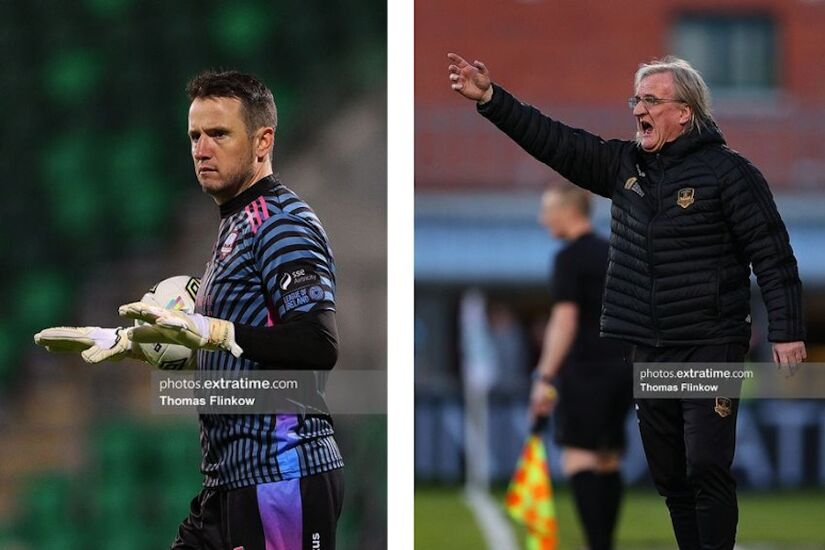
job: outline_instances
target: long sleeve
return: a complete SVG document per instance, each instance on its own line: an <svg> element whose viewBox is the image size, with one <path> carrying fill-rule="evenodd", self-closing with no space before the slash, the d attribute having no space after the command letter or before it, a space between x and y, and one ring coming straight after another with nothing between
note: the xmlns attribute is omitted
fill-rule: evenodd
<svg viewBox="0 0 825 550"><path fill-rule="evenodd" d="M257 327L239 324L235 325L235 335L238 345L244 350L243 357L263 363L274 368L280 368L288 370L329 370L336 364L338 352L338 338L334 312L326 310L308 313L282 324L268 327Z"/></svg>
<svg viewBox="0 0 825 550"><path fill-rule="evenodd" d="M573 183L607 198L612 196L622 148L632 146L631 142L616 140L607 141L586 131L569 127L543 114L537 109L527 104L520 102L500 86L494 84L492 100L478 107L478 112L488 119L533 157L551 167Z"/></svg>
<svg viewBox="0 0 825 550"><path fill-rule="evenodd" d="M722 200L725 216L738 249L751 264L767 308L769 327L768 339L773 342L803 341L806 337L802 306L802 286L798 273L797 261L792 250L787 230L779 214L766 181L760 172L750 162L735 154L731 154L732 162L722 176Z"/></svg>

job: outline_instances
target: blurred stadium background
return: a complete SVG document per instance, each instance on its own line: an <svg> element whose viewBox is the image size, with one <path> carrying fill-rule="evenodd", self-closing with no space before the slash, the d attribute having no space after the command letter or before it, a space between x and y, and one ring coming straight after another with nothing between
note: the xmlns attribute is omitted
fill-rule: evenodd
<svg viewBox="0 0 825 550"><path fill-rule="evenodd" d="M142 550L168 547L200 484L197 420L153 416L149 411L149 367L128 362L90 367L76 357L51 355L32 344L32 334L44 327L64 324L117 326L117 305L139 298L154 283L172 274L202 274L219 220L214 203L200 191L193 174L186 131L188 101L183 90L187 79L205 68L235 68L257 74L273 89L280 114L276 143L276 167L285 183L309 200L326 226L338 263L338 316L342 345L339 368L386 369L386 3L382 0L320 2L245 0L237 1L36 0L0 2L0 90L6 103L0 141L3 195L0 205L1 282L11 292L0 327L0 548L49 550L91 548ZM340 549L386 548L386 416L337 416L336 428L346 463L346 501L339 529Z"/></svg>
<svg viewBox="0 0 825 550"><path fill-rule="evenodd" d="M415 160L415 406L416 547L424 548L506 548L489 542L496 532L513 528L502 518L501 497L525 437L529 375L537 360L542 332L552 301L547 284L551 259L559 246L536 221L539 193L560 177L524 153L475 112L473 105L449 90L446 51L485 61L494 79L522 99L558 119L606 137L633 137L634 125L624 99L632 94L632 77L639 63L670 53L684 57L702 71L712 89L715 113L729 144L756 164L767 177L790 233L804 283L810 361L825 361L825 63L825 2L814 0L629 0L584 3L574 0L514 0L481 3L465 0L416 3ZM741 490L739 539L743 548L825 548L825 401L748 401L740 412L735 470ZM652 488L633 416L626 423L630 441L623 473L632 489L624 507L619 535L619 548L673 548L675 544L664 504ZM581 548L582 541L559 467L559 452L547 433L551 467L557 487L562 549ZM754 283L752 360L770 361L763 306ZM609 232L609 203L598 199L594 222L603 235Z"/></svg>

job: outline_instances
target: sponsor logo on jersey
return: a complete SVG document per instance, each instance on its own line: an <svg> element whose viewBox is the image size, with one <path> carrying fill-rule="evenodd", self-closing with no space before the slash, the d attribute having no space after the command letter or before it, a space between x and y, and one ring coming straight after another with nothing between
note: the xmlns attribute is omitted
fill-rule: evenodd
<svg viewBox="0 0 825 550"><path fill-rule="evenodd" d="M279 280L279 285L282 291L286 291L298 287L305 287L319 280L317 274L311 272L307 274L306 269L302 268L289 272L283 273Z"/></svg>
<svg viewBox="0 0 825 550"><path fill-rule="evenodd" d="M282 274L280 279L279 286L282 290L286 291L289 287L292 282L292 278L290 274L289 273L285 273L283 274Z"/></svg>
<svg viewBox="0 0 825 550"><path fill-rule="evenodd" d="M694 198L695 192L694 188L683 188L678 191L677 200L677 204L684 209L688 208L690 206L695 202Z"/></svg>

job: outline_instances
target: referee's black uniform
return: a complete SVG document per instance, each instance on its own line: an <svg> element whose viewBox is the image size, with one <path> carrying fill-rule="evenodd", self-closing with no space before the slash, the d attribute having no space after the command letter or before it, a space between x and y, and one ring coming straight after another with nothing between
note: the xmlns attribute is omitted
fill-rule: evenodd
<svg viewBox="0 0 825 550"><path fill-rule="evenodd" d="M575 303L578 314L574 340L560 366L555 382L558 389L559 399L554 411L555 439L563 448L583 449L596 453L621 454L625 446L625 422L632 403L632 367L627 359L626 346L618 340L599 338L599 321L602 294L608 259L608 242L594 233L586 233L572 240L556 255L551 283L551 292L556 303ZM622 496L621 474L617 469L603 470L586 468L570 473L569 481L590 550L611 550Z"/></svg>
<svg viewBox="0 0 825 550"><path fill-rule="evenodd" d="M597 451L622 450L625 445L624 421L632 403L632 369L626 359L626 347L618 341L599 337L599 318L608 254L608 242L594 233L587 233L570 242L556 254L551 282L551 293L555 302L573 302L578 307L578 323L575 338L555 380L559 391L559 400L554 412L555 439L560 445Z"/></svg>

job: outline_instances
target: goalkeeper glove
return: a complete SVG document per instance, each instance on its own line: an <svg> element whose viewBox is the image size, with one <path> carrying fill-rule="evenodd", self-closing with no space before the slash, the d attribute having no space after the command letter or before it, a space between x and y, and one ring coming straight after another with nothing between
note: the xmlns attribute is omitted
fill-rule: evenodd
<svg viewBox="0 0 825 550"><path fill-rule="evenodd" d="M220 350L229 351L234 357L240 357L243 351L235 341L234 326L232 322L196 314L189 314L179 311L166 309L141 302L136 302L120 306L119 315L147 323L128 329L128 336L133 342L146 343L173 343L183 345L192 349L203 349L211 351Z"/></svg>
<svg viewBox="0 0 825 550"><path fill-rule="evenodd" d="M43 330L34 335L35 343L44 347L51 352L81 352L81 356L87 363L94 364L106 361L118 361L124 358L131 358L146 361L138 346L133 346L126 329L122 327L114 328L86 327L51 327Z"/></svg>

